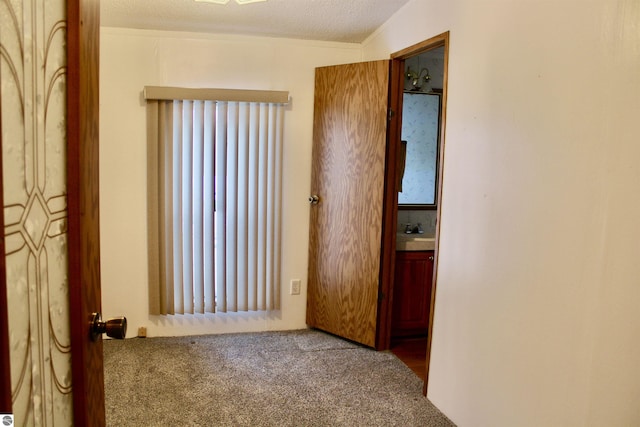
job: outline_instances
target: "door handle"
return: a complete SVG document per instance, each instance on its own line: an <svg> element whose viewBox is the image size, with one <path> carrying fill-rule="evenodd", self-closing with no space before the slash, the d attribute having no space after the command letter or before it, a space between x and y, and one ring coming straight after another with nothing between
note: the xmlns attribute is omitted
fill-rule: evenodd
<svg viewBox="0 0 640 427"><path fill-rule="evenodd" d="M126 335L127 323L126 317L122 316L110 319L106 321L102 321L101 314L99 313L92 313L92 317L90 325L90 334L93 341L97 341L101 336L101 334L106 333L108 337L119 339L124 339Z"/></svg>
<svg viewBox="0 0 640 427"><path fill-rule="evenodd" d="M308 201L311 203L309 204L315 205L319 203L320 199L318 195L311 195L308 199Z"/></svg>

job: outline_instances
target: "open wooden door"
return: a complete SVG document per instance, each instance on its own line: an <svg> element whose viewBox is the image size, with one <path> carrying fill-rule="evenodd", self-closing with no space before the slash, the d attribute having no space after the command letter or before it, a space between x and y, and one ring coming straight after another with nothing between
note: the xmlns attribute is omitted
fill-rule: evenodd
<svg viewBox="0 0 640 427"><path fill-rule="evenodd" d="M67 0L67 51L68 65L67 88L67 166L68 206L70 319L74 423L78 426L105 426L103 355L102 338L92 339L90 329L92 313L101 311L99 216L99 173L98 162L99 106L98 102L99 74L99 0Z"/></svg>
<svg viewBox="0 0 640 427"><path fill-rule="evenodd" d="M308 290L307 325L371 347L376 345L379 291L381 272L381 244L383 236L383 202L384 198L390 70L389 60L316 68L315 87L313 161L312 168Z"/></svg>

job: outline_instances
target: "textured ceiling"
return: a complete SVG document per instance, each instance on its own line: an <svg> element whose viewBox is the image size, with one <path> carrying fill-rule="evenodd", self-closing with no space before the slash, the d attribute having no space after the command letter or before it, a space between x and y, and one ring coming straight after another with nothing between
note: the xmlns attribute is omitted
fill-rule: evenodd
<svg viewBox="0 0 640 427"><path fill-rule="evenodd" d="M362 42L409 0L268 0L263 2L241 5L232 0L225 5L187 0L101 0L101 22L102 26L163 30L241 34L343 42Z"/></svg>

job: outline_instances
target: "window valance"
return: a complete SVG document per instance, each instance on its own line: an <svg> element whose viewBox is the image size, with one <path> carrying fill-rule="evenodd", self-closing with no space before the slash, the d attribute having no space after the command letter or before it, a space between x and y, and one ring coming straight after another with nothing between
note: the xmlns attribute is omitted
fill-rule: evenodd
<svg viewBox="0 0 640 427"><path fill-rule="evenodd" d="M195 88L166 87L156 86L144 86L143 95L146 100L189 100L212 101L246 102L263 103L285 104L289 102L289 91L244 90L240 89Z"/></svg>

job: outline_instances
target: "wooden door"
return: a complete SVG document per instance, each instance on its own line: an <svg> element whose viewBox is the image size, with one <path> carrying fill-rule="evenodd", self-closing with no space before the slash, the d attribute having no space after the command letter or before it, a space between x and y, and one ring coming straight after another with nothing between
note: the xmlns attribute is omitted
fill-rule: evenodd
<svg viewBox="0 0 640 427"><path fill-rule="evenodd" d="M316 68L311 195L318 195L318 202L311 207L310 228L307 321L308 325L371 347L375 347L381 265L381 252L387 130L387 116L389 97L390 60Z"/></svg>
<svg viewBox="0 0 640 427"><path fill-rule="evenodd" d="M101 312L99 219L98 127L99 49L99 0L67 0L67 54L68 64L67 87L67 179L68 193L69 275L73 400L75 426L101 426L105 425L103 354L101 338L93 342L90 337L90 321L92 312Z"/></svg>
<svg viewBox="0 0 640 427"><path fill-rule="evenodd" d="M11 378L10 365L9 336L7 306L6 271L5 263L4 226L4 209L0 209L0 378L4 379L0 383L0 413L12 413L11 382L7 379ZM2 151L2 102L0 102L0 201L4 201L3 194ZM0 81L2 81L1 71L0 67Z"/></svg>

